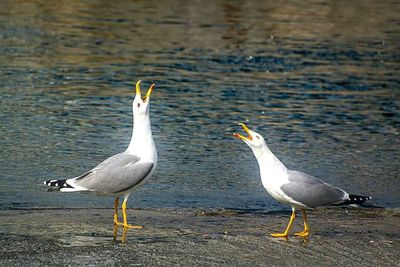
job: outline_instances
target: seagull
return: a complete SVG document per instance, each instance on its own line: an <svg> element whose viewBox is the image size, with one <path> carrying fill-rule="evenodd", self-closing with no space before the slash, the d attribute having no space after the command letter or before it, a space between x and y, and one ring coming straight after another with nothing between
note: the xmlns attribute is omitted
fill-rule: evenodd
<svg viewBox="0 0 400 267"><path fill-rule="evenodd" d="M130 228L139 229L143 226L129 225L127 221L126 207L128 198L131 192L138 187L146 182L154 173L157 163L157 153L154 141L152 135L149 112L150 96L154 88L154 83L150 86L145 96L141 98L140 83L140 79L136 84L136 95L132 103L133 117L133 128L131 140L126 150L113 156L108 158L89 171L77 177L66 179L58 179L45 181L44 184L53 188L53 190L64 192L90 192L101 195L111 196L115 197L114 206L114 226L122 225L125 228ZM122 206L123 222L118 221L119 198L124 197Z"/></svg>
<svg viewBox="0 0 400 267"><path fill-rule="evenodd" d="M286 229L283 233L276 233L270 234L274 237L280 237L287 238L291 227L296 215L296 210L301 210L303 215L304 223L304 230L293 235L303 237L309 237L309 227L306 210L316 208L322 206L334 206L356 204L360 204L372 198L368 196L361 196L349 194L340 188L331 185L303 172L288 169L271 151L268 147L263 137L256 132L252 131L243 123L239 123L247 134L247 137L237 133L232 134L242 140L251 148L259 164L260 174L263 186L270 195L278 201L292 207L292 213Z"/></svg>

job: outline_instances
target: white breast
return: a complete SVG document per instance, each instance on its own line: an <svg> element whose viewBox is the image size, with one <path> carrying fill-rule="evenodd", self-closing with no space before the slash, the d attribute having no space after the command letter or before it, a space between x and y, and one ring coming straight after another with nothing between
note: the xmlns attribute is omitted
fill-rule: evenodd
<svg viewBox="0 0 400 267"><path fill-rule="evenodd" d="M286 200L285 195L281 189L280 188L283 184L288 182L286 172L283 170L278 170L271 168L265 168L260 165L260 174L262 183L267 192L274 198L280 202L285 203L286 203Z"/></svg>

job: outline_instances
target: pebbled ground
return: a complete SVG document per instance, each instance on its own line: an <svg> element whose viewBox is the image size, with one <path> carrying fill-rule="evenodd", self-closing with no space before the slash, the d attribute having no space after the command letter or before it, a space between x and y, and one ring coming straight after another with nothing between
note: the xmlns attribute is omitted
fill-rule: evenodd
<svg viewBox="0 0 400 267"><path fill-rule="evenodd" d="M66 209L0 210L0 266L68 266L118 266L122 265L141 266L400 266L400 214L397 210L341 208L339 209L322 209L309 212L311 234L308 240L292 236L287 240L269 237L268 233L284 231L291 211L268 213L234 211L230 210L148 209L144 210L128 209L129 223L144 225L142 230L129 230L126 234L126 242L122 244L123 230L119 228L116 241L113 237L112 209ZM302 218L298 216L291 232L302 230Z"/></svg>

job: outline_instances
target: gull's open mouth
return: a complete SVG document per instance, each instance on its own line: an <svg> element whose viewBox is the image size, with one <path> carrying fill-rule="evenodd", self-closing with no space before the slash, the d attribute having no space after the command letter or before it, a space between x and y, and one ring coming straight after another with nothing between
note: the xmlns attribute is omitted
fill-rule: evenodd
<svg viewBox="0 0 400 267"><path fill-rule="evenodd" d="M143 98L142 101L145 103L150 96L154 88L155 84L152 84L149 88L146 94ZM141 80L139 80L136 84L136 94L140 96L141 94L140 88L140 84Z"/></svg>
<svg viewBox="0 0 400 267"><path fill-rule="evenodd" d="M149 88L145 96L144 95L143 102L145 103L150 96L152 92L155 85L156 84L152 84Z"/></svg>
<svg viewBox="0 0 400 267"><path fill-rule="evenodd" d="M247 126L243 123L239 123L239 125L241 125L246 133L247 133L248 136L244 136L240 134L236 133L232 134L236 137L240 139L245 140L252 141L253 139L251 135L250 131Z"/></svg>

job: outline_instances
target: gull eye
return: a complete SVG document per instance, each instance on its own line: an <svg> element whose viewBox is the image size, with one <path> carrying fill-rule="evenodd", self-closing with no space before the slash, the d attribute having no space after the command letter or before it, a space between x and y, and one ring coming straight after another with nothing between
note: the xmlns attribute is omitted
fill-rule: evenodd
<svg viewBox="0 0 400 267"><path fill-rule="evenodd" d="M137 105L137 106L139 109L141 105L140 104L139 102Z"/></svg>
<svg viewBox="0 0 400 267"><path fill-rule="evenodd" d="M261 139L260 138L257 134L256 137L257 139Z"/></svg>

